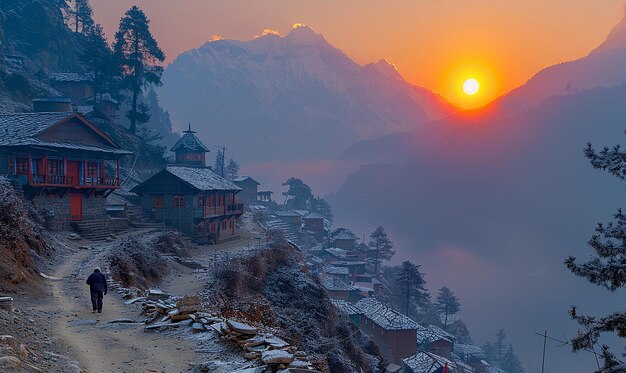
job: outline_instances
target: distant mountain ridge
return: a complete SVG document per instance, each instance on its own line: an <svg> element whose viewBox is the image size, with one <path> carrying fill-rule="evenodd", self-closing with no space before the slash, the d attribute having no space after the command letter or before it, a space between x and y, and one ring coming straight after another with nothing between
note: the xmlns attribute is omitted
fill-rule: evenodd
<svg viewBox="0 0 626 373"><path fill-rule="evenodd" d="M340 154L346 147L359 140L415 129L431 120L444 117L456 111L445 99L429 90L408 84L392 65L383 60L361 67L307 26L295 27L285 38L271 32L250 41L218 40L209 42L196 49L181 54L165 71L159 96L162 103L179 123L183 124L190 121L203 139L238 146L236 151L243 161L259 160L332 158Z"/></svg>

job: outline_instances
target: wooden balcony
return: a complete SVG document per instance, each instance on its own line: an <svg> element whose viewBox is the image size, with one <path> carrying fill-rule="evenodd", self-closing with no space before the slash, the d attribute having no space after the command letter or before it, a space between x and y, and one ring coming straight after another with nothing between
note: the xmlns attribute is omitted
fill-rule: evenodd
<svg viewBox="0 0 626 373"><path fill-rule="evenodd" d="M243 214L243 204L239 203L240 204L235 204L220 206L214 206L198 207L195 209L194 218L208 218L222 216Z"/></svg>
<svg viewBox="0 0 626 373"><path fill-rule="evenodd" d="M59 175L30 175L28 178L28 184L37 187L66 187L80 189L115 189L120 187L120 179L116 177L91 177L83 178L83 180L77 179L71 176Z"/></svg>

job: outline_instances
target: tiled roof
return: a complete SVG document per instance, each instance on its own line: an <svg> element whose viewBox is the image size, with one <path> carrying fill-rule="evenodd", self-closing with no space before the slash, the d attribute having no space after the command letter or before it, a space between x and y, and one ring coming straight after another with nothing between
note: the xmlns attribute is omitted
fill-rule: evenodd
<svg viewBox="0 0 626 373"><path fill-rule="evenodd" d="M418 353L410 357L403 359L403 361L410 370L414 373L433 373L447 364L450 367L452 367L452 362L446 358L427 352L418 352Z"/></svg>
<svg viewBox="0 0 626 373"><path fill-rule="evenodd" d="M345 258L347 254L347 250L342 249L332 247L334 248L328 248L324 250L327 253L335 257L340 258Z"/></svg>
<svg viewBox="0 0 626 373"><path fill-rule="evenodd" d="M243 176L236 178L232 181L237 182L242 182L248 180L248 179L252 181L258 185L260 185L261 184L252 178L253 177L247 176Z"/></svg>
<svg viewBox="0 0 626 373"><path fill-rule="evenodd" d="M354 291L359 290L351 285L347 283L332 276L328 276L320 273L319 279L322 286L325 289L329 291Z"/></svg>
<svg viewBox="0 0 626 373"><path fill-rule="evenodd" d="M422 344L429 344L435 342L439 340L443 340L448 342L453 343L456 338L452 335L446 332L440 328L436 326L432 325L426 326L420 326L417 331L417 343L421 345Z"/></svg>
<svg viewBox="0 0 626 373"><path fill-rule="evenodd" d="M292 210L288 210L286 211L276 211L275 214L276 216L283 217L300 217L300 215L296 212Z"/></svg>
<svg viewBox="0 0 626 373"><path fill-rule="evenodd" d="M197 167L185 166L167 165L164 170L186 182L196 189L203 191L241 191L242 189L230 181L220 176L207 167Z"/></svg>
<svg viewBox="0 0 626 373"><path fill-rule="evenodd" d="M420 327L417 323L404 315L372 297L368 297L360 300L355 306L360 309L365 316L381 327L386 330L404 330L419 329Z"/></svg>
<svg viewBox="0 0 626 373"><path fill-rule="evenodd" d="M30 113L0 114L0 146L34 146L69 149L120 154L130 154L132 153L114 146L96 146L79 144L71 142L44 141L35 137L49 128L53 125L75 114L71 112L35 112Z"/></svg>
<svg viewBox="0 0 626 373"><path fill-rule="evenodd" d="M484 350L480 347L475 345L469 344L462 344L458 343L460 344L455 344L454 348L454 352L461 355L470 356L474 356L478 358L484 359L485 358L485 354Z"/></svg>
<svg viewBox="0 0 626 373"><path fill-rule="evenodd" d="M303 219L323 219L323 215L322 217L320 214L313 212L304 216Z"/></svg>
<svg viewBox="0 0 626 373"><path fill-rule="evenodd" d="M85 81L90 82L94 80L94 75L91 73L51 73L51 79L55 81L62 82L83 82Z"/></svg>
<svg viewBox="0 0 626 373"><path fill-rule="evenodd" d="M339 310L344 313L348 315L357 315L361 313L361 311L350 302L345 300L331 299L330 299L332 304Z"/></svg>
<svg viewBox="0 0 626 373"><path fill-rule="evenodd" d="M339 228L332 232L331 236L334 240L335 239L356 240L357 238L355 234L353 232L346 228Z"/></svg>
<svg viewBox="0 0 626 373"><path fill-rule="evenodd" d="M199 152L209 152L209 150L198 138L192 131L187 131L176 143L170 150L174 152L180 151Z"/></svg>
<svg viewBox="0 0 626 373"><path fill-rule="evenodd" d="M349 268L345 267L331 266L324 266L323 268L323 272L330 275L349 275Z"/></svg>

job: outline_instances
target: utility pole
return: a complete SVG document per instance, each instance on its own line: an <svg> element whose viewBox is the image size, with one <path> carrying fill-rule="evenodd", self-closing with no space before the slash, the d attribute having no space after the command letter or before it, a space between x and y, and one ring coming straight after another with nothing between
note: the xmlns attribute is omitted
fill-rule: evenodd
<svg viewBox="0 0 626 373"><path fill-rule="evenodd" d="M225 160L225 156L226 146L222 147L222 165L221 176L224 177Z"/></svg>
<svg viewBox="0 0 626 373"><path fill-rule="evenodd" d="M546 346L547 338L547 330L545 330L544 333L543 353L542 360L542 367L541 372L544 373L545 361Z"/></svg>

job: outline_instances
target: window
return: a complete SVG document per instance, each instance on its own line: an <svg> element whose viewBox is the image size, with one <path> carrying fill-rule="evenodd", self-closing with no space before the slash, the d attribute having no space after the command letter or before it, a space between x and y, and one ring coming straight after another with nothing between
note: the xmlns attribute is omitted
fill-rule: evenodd
<svg viewBox="0 0 626 373"><path fill-rule="evenodd" d="M99 174L99 163L97 162L87 162L87 177L90 178L95 178L99 177L98 172Z"/></svg>
<svg viewBox="0 0 626 373"><path fill-rule="evenodd" d="M16 174L27 174L28 172L28 159L26 158L16 158Z"/></svg>
<svg viewBox="0 0 626 373"><path fill-rule="evenodd" d="M215 205L215 195L210 195L209 198L209 207L214 207Z"/></svg>
<svg viewBox="0 0 626 373"><path fill-rule="evenodd" d="M226 221L223 221L222 224L222 230L226 230Z"/></svg>
<svg viewBox="0 0 626 373"><path fill-rule="evenodd" d="M163 208L164 206L164 197L162 196L154 196L153 199L153 207L158 208Z"/></svg>
<svg viewBox="0 0 626 373"><path fill-rule="evenodd" d="M198 196L198 201L197 205L198 207L202 207L205 206L205 200L204 196L200 195L202 196Z"/></svg>
<svg viewBox="0 0 626 373"><path fill-rule="evenodd" d="M61 160L49 159L48 162L48 169L47 171L49 175L61 175L62 166L61 165Z"/></svg>
<svg viewBox="0 0 626 373"><path fill-rule="evenodd" d="M220 195L219 197L219 201L218 206L223 206L224 204L224 195Z"/></svg>
<svg viewBox="0 0 626 373"><path fill-rule="evenodd" d="M216 231L216 227L215 223L211 223L210 226L210 232L214 232Z"/></svg>
<svg viewBox="0 0 626 373"><path fill-rule="evenodd" d="M182 195L176 195L178 196L173 196L173 207L176 208L184 208L185 204L185 197Z"/></svg>

